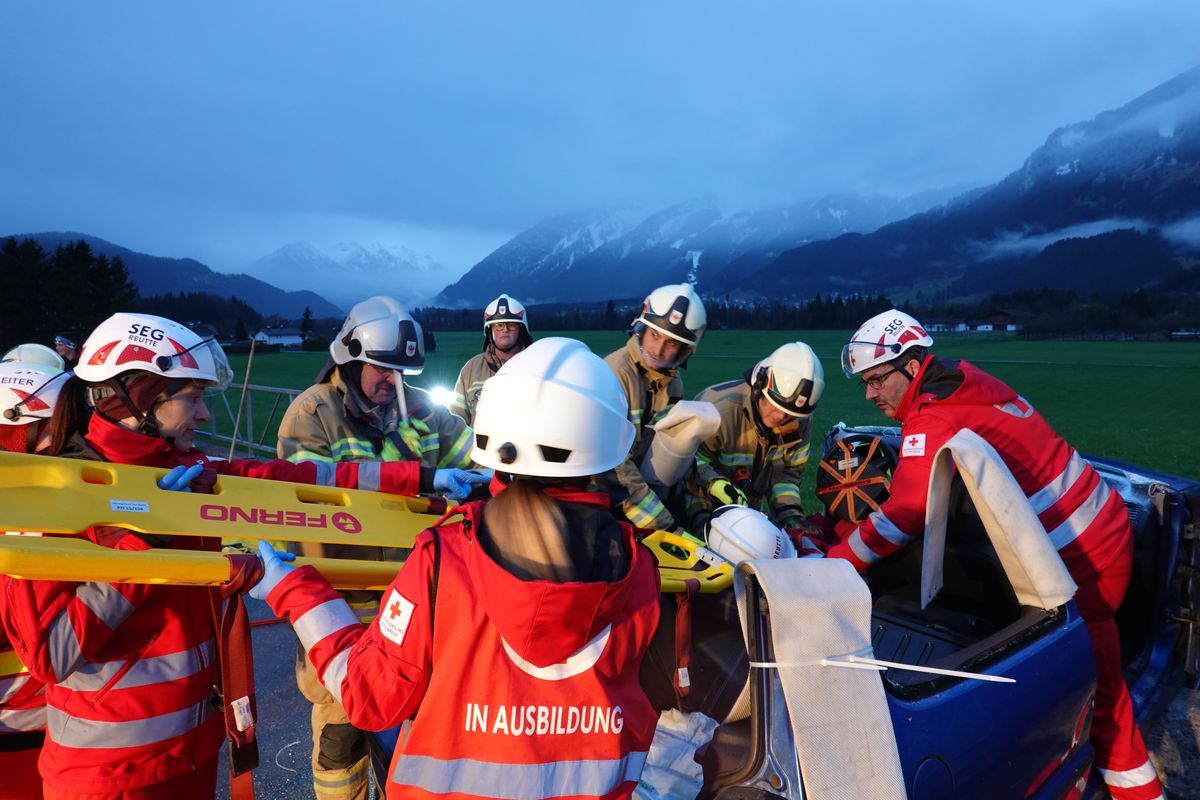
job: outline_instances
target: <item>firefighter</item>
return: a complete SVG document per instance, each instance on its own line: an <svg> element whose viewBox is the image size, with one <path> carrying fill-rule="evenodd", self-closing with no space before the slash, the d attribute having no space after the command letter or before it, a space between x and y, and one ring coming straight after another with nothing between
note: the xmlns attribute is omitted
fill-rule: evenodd
<svg viewBox="0 0 1200 800"><path fill-rule="evenodd" d="M677 372L694 352L706 328L707 320L704 304L691 285L686 283L658 287L646 297L625 346L609 354L604 360L616 374L625 392L631 421L637 433L630 454L614 471L598 477L597 486L619 500L624 517L638 528L672 530L680 527L664 501L673 499L662 496L651 487L641 469L642 462L651 447L654 434L651 426L682 398L684 386ZM660 492L669 495L670 486Z"/></svg>
<svg viewBox="0 0 1200 800"><path fill-rule="evenodd" d="M455 388L455 398L450 410L469 425L473 424L474 412L483 384L498 371L501 366L533 342L524 305L504 293L486 305L483 316L483 329L484 333L483 352L470 359L461 369Z"/></svg>
<svg viewBox="0 0 1200 800"><path fill-rule="evenodd" d="M2 579L6 634L31 675L46 684L47 735L39 765L46 798L117 796L131 800L158 798L212 798L215 792L217 756L223 737L223 718L214 688L218 685L214 615L220 597L212 588L101 582L74 583ZM206 489L217 473L415 494L421 479L417 462L358 464L293 464L286 461L210 460L192 445L195 432L209 417L203 392L226 387L232 376L220 345L171 320L146 314L117 313L99 325L84 343L75 378L62 387L51 429L65 423L58 411L73 407L70 396L86 399L94 411L85 424L65 438L64 456L169 469L159 487ZM143 551L157 548L218 551L220 542L206 538L162 536L106 526L87 529L84 538L108 548Z"/></svg>
<svg viewBox="0 0 1200 800"><path fill-rule="evenodd" d="M938 449L958 431L968 427L995 448L1027 496L1079 588L1074 598L1091 637L1097 664L1097 692L1091 736L1100 773L1115 800L1139 800L1162 797L1162 789L1134 719L1132 702L1122 675L1119 636L1113 616L1126 591L1132 570L1133 542L1130 521L1119 494L1057 434L1029 402L999 380L966 361L938 358L929 353L934 340L917 320L902 311L890 310L865 321L842 351L842 364L847 377L857 376L869 401L902 425L899 461L892 476L890 497L828 553L851 561L861 571L922 535L930 472Z"/></svg>
<svg viewBox="0 0 1200 800"><path fill-rule="evenodd" d="M421 327L396 300L380 295L354 305L330 347L331 359L317 381L289 406L279 427L278 455L291 461L312 460L324 463L365 461L416 461L422 465L421 493L445 492L461 499L469 492L471 483L487 482L484 476L457 468L470 466L471 429L430 398L427 392L408 384L402 376L420 374L424 365L424 344ZM368 742L363 732L350 724L340 704L322 685L303 651L297 652L296 679L301 692L312 704L312 763L314 792L320 800L366 799L369 789ZM305 556L402 561L406 552L398 548L309 544L302 547ZM365 624L378 613L380 592L355 590L342 593Z"/></svg>
<svg viewBox="0 0 1200 800"><path fill-rule="evenodd" d="M0 627L0 787L0 797L12 800L33 800L42 796L37 764L45 736L44 732L46 716L43 683L31 675L9 643L4 630ZM67 374L41 365L10 361L0 363L0 450L22 453L39 453L49 449L50 440L46 427ZM0 594L0 619L7 614Z"/></svg>
<svg viewBox="0 0 1200 800"><path fill-rule="evenodd" d="M717 433L702 443L696 453L696 470L686 479L688 530L703 531L714 508L730 503L744 505L764 511L777 525L794 530L807 529L798 486L809 455L813 414L824 390L823 369L812 348L802 342L792 342L781 346L745 373L743 379L710 386L697 396L697 400L710 402L719 410L721 421Z"/></svg>
<svg viewBox="0 0 1200 800"><path fill-rule="evenodd" d="M588 477L622 462L635 436L621 388L603 362L578 341L548 337L511 359L485 387L477 409L473 460L496 470L493 499L459 507L463 520L424 531L388 591L379 617L367 627L310 566L295 570L263 543L265 578L251 591L291 621L325 685L344 705L351 723L379 731L413 718L388 770L387 797L496 797L499 789L506 796L629 797L638 779L658 717L639 685L638 670L659 618L657 573L650 553L635 541L633 528L610 515L607 496L586 491Z"/></svg>

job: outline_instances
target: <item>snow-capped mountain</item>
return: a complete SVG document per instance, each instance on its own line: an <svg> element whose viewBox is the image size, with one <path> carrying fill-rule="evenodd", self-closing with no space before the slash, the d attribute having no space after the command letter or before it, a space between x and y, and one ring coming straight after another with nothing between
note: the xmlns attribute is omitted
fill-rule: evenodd
<svg viewBox="0 0 1200 800"><path fill-rule="evenodd" d="M688 280L707 292L724 290L741 276L766 264L784 250L809 241L828 238L849 231L867 231L926 207L941 198L931 195L908 201L876 196L843 195L747 211L726 212L714 198L697 199L661 209L631 224L629 214L575 214L550 218L521 233L479 263L434 299L439 306L479 306L505 291L527 302L562 302L641 297L660 284Z"/></svg>
<svg viewBox="0 0 1200 800"><path fill-rule="evenodd" d="M445 269L431 257L408 248L343 242L324 250L306 242L297 242L284 246L246 266L244 271L268 282L291 289L309 289L317 291L339 306L347 308L371 295L388 294L410 306L426 302L446 280Z"/></svg>
<svg viewBox="0 0 1200 800"><path fill-rule="evenodd" d="M952 298L966 298L996 291L1044 287L1091 291L1127 290L1152 283L1179 268L1178 256L1200 250L1200 66L1182 74L1119 108L1054 131L1020 168L995 185L965 196L959 201L887 226L865 236L844 236L831 241L814 243L785 252L744 283L773 286L778 296L805 297L820 292L885 292L899 298L919 290Z"/></svg>

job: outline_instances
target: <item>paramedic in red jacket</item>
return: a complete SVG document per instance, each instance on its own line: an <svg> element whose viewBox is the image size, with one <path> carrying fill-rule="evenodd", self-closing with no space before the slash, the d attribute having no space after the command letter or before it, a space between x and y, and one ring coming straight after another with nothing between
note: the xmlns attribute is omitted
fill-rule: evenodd
<svg viewBox="0 0 1200 800"><path fill-rule="evenodd" d="M651 554L634 540L633 529L610 515L607 495L586 492L587 477L622 463L634 438L622 389L612 372L579 341L553 338L538 341L506 363L484 387L476 412L474 462L496 469L493 500L461 507L462 520L421 533L410 557L385 594L379 617L366 629L320 575L307 566L293 571L264 543L265 578L250 594L265 597L276 612L289 618L327 688L342 701L353 725L379 731L413 718L391 761L386 788L387 798L438 797L512 797L627 798L636 786L658 717L639 685L638 670L658 620L658 578Z"/></svg>
<svg viewBox="0 0 1200 800"><path fill-rule="evenodd" d="M1096 657L1098 686L1091 738L1102 777L1115 800L1152 800L1163 793L1134 719L1132 703L1122 674L1119 638L1113 616L1125 593L1132 568L1132 529L1121 498L1050 426L1030 403L1002 382L966 361L936 358L927 351L933 341L921 324L904 312L890 310L865 321L842 351L842 364L848 377L858 376L867 398L902 425L899 463L893 475L890 495L883 505L829 551L829 556L849 559L860 571L918 538L923 532L929 477L936 452L959 430L968 428L989 442L997 451L1025 493L1079 588L1075 600L1089 631Z"/></svg>
<svg viewBox="0 0 1200 800"><path fill-rule="evenodd" d="M213 798L215 791L217 755L223 739L223 718L212 698L216 675L212 588L161 585L5 580L3 584L8 638L32 675L46 683L47 738L39 764L46 798ZM54 424L70 424L58 412L80 407L65 395L82 392L95 411L84 427L67 440L61 454L87 459L162 468L190 467L183 479L190 480L205 467L207 472L413 494L436 483L434 473L413 462L328 464L241 460L211 462L191 444L196 429L209 418L203 395L206 388L227 386L231 374L218 344L170 320L148 315L119 313L102 323L85 342L75 380L62 389ZM217 551L220 542L209 538L160 536L101 526L85 532L89 540L114 549L147 550L156 547ZM177 484L182 468L164 479Z"/></svg>

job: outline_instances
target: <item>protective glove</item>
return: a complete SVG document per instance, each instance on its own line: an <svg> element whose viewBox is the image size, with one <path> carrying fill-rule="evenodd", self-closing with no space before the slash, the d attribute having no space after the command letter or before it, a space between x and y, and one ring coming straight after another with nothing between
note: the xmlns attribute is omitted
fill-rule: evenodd
<svg viewBox="0 0 1200 800"><path fill-rule="evenodd" d="M471 492L473 486L479 484L486 484L491 480L491 476L474 471L448 468L440 468L435 470L433 484L435 490L456 500L465 499Z"/></svg>
<svg viewBox="0 0 1200 800"><path fill-rule="evenodd" d="M810 514L806 516L798 514L794 514L784 519L781 524L783 528L794 530L808 536L817 542L830 543L837 539L833 528L833 520L822 514Z"/></svg>
<svg viewBox="0 0 1200 800"><path fill-rule="evenodd" d="M158 488L171 491L191 492L192 490L189 485L204 470L204 466L201 462L190 466L179 465L173 468L164 475L157 483Z"/></svg>
<svg viewBox="0 0 1200 800"><path fill-rule="evenodd" d="M263 565L263 578L247 592L253 598L266 601L268 595L286 575L295 569L293 565L284 562L294 561L295 557L292 553L277 551L266 541L261 541L258 546L258 553Z"/></svg>
<svg viewBox="0 0 1200 800"><path fill-rule="evenodd" d="M709 482L707 491L710 496L722 505L738 505L749 506L748 499L743 491L726 478L718 477Z"/></svg>

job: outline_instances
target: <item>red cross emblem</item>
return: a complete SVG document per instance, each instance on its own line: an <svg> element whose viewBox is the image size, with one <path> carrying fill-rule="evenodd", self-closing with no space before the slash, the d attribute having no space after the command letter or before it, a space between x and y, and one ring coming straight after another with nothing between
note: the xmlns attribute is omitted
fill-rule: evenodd
<svg viewBox="0 0 1200 800"><path fill-rule="evenodd" d="M392 602L388 608L388 612L391 619L394 619L402 614L399 600L397 600Z"/></svg>
<svg viewBox="0 0 1200 800"><path fill-rule="evenodd" d="M916 436L913 436L908 439L908 444L911 446L916 446L919 441Z"/></svg>

